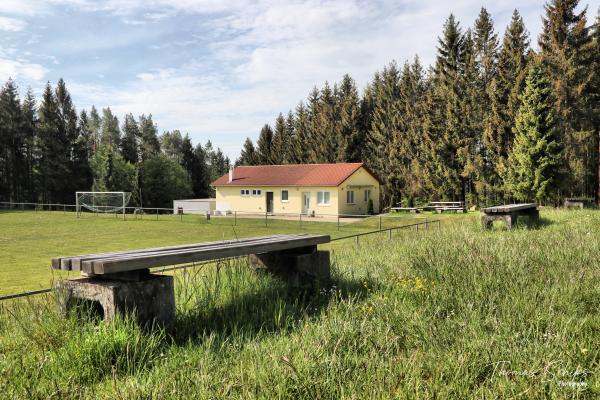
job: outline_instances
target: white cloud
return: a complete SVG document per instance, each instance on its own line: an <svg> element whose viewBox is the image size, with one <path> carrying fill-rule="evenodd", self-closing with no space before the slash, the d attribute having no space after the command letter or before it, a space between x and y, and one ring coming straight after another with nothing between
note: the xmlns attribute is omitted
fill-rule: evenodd
<svg viewBox="0 0 600 400"><path fill-rule="evenodd" d="M2 58L0 58L0 79L5 80L11 78L29 82L32 81L41 81L45 76L47 71L46 68L39 64L31 63L26 60L17 60Z"/></svg>
<svg viewBox="0 0 600 400"><path fill-rule="evenodd" d="M23 30L26 26L27 25L25 21L18 19L0 16L0 30L15 32L18 32Z"/></svg>

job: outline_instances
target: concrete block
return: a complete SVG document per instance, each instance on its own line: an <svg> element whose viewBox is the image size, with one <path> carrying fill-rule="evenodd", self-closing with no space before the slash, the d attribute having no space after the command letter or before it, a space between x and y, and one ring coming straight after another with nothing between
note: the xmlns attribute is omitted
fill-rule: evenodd
<svg viewBox="0 0 600 400"><path fill-rule="evenodd" d="M284 280L292 286L300 287L307 285L321 284L325 285L329 283L331 278L330 265L330 255L329 251L319 251L315 250L305 253L275 252L250 255L249 260L253 266L266 268L272 273Z"/></svg>
<svg viewBox="0 0 600 400"><path fill-rule="evenodd" d="M101 278L95 277L88 277L59 281L55 286L58 296L59 306L62 313L67 314L74 304L74 299L81 299L99 303L98 309L107 323L112 321L117 313L128 314L134 314L140 324L155 322L159 324L166 324L175 319L175 306L174 283L172 276L147 274L144 278L138 281L115 279L105 276Z"/></svg>

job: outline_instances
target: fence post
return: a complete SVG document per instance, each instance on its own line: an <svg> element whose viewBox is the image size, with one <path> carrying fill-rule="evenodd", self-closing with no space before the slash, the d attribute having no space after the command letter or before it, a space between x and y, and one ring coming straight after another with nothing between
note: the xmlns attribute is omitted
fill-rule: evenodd
<svg viewBox="0 0 600 400"><path fill-rule="evenodd" d="M338 213L337 218L337 229L339 232L340 228L340 217Z"/></svg>
<svg viewBox="0 0 600 400"><path fill-rule="evenodd" d="M157 207L156 212L156 219L158 222L159 216L159 211Z"/></svg>
<svg viewBox="0 0 600 400"><path fill-rule="evenodd" d="M439 220L437 221L438 229L440 229L440 221Z"/></svg>
<svg viewBox="0 0 600 400"><path fill-rule="evenodd" d="M429 223L427 218L425 218L425 229L428 230L428 225Z"/></svg>
<svg viewBox="0 0 600 400"><path fill-rule="evenodd" d="M392 235L392 229L390 229L388 230L389 234L389 238L391 241Z"/></svg>
<svg viewBox="0 0 600 400"><path fill-rule="evenodd" d="M301 229L302 226L302 213L300 213L299 216L299 223Z"/></svg>
<svg viewBox="0 0 600 400"><path fill-rule="evenodd" d="M382 218L380 214L379 216L379 230L383 229L382 228Z"/></svg>
<svg viewBox="0 0 600 400"><path fill-rule="evenodd" d="M265 227L268 227L268 214L269 213L265 212Z"/></svg>
<svg viewBox="0 0 600 400"><path fill-rule="evenodd" d="M356 239L356 244L358 247L359 241L359 237L357 234Z"/></svg>
<svg viewBox="0 0 600 400"><path fill-rule="evenodd" d="M234 226L238 225L237 224L237 211L234 211Z"/></svg>
<svg viewBox="0 0 600 400"><path fill-rule="evenodd" d="M181 212L180 215L180 222L182 222L183 214L183 212Z"/></svg>

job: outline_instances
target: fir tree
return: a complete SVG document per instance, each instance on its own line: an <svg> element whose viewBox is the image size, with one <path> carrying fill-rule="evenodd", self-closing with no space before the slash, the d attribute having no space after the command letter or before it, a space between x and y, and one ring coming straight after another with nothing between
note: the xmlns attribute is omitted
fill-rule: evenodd
<svg viewBox="0 0 600 400"><path fill-rule="evenodd" d="M273 132L271 128L268 124L265 124L261 130L257 144L256 152L258 165L267 165L271 164L272 155L271 154L273 138Z"/></svg>
<svg viewBox="0 0 600 400"><path fill-rule="evenodd" d="M310 149L310 120L307 109L301 101L295 111L295 115L293 123L294 127L294 135L290 147L290 158L291 162L301 164L310 162L311 158Z"/></svg>
<svg viewBox="0 0 600 400"><path fill-rule="evenodd" d="M512 129L520 103L519 97L524 87L526 72L529 43L528 35L522 19L517 10L514 10L510 24L504 34L501 48L498 55L496 73L490 85L490 113L487 126L483 133L483 145L485 149L485 162L486 188L488 199L494 204L504 199L503 183L501 176L506 168L506 161L513 142L513 134Z"/></svg>
<svg viewBox="0 0 600 400"><path fill-rule="evenodd" d="M35 183L38 155L36 146L37 116L36 102L31 88L29 88L23 101L22 107L23 123L23 133L25 141L25 146L24 150L25 156L25 163L26 175L24 185L24 199L29 202L33 202L37 200L37 189Z"/></svg>
<svg viewBox="0 0 600 400"><path fill-rule="evenodd" d="M153 121L151 114L147 116L143 114L138 119L138 123L140 134L140 145L139 143L140 158L142 162L151 158L160 153L160 143L158 137L158 131L157 127Z"/></svg>
<svg viewBox="0 0 600 400"><path fill-rule="evenodd" d="M7 201L22 201L24 193L23 181L27 174L25 159L25 147L26 139L23 133L23 126L24 122L17 87L13 80L9 79L0 91L0 197Z"/></svg>
<svg viewBox="0 0 600 400"><path fill-rule="evenodd" d="M236 165L241 165L250 166L258 164L256 151L253 143L250 138L246 138L241 151L240 156L236 162Z"/></svg>
<svg viewBox="0 0 600 400"><path fill-rule="evenodd" d="M543 30L539 38L542 60L554 94L558 128L564 136L565 151L568 162L571 191L581 195L593 193L596 167L589 154L594 154L596 147L591 145L592 129L590 125L589 95L592 72L590 68L593 55L591 48L593 44L586 18L586 8L577 13L578 0L553 0L545 5L546 14L543 20Z"/></svg>
<svg viewBox="0 0 600 400"><path fill-rule="evenodd" d="M344 162L359 162L362 158L362 145L365 139L364 132L360 128L360 122L361 115L358 94L354 80L347 74L345 74L339 87L337 100L338 104L340 128L339 127L340 134L338 148L337 161Z"/></svg>
<svg viewBox="0 0 600 400"><path fill-rule="evenodd" d="M557 193L559 182L560 165L562 160L562 148L561 137L556 125L555 115L552 95L548 81L545 77L542 69L536 65L531 68L526 80L526 86L521 101L521 105L518 111L514 129L515 141L512 151L509 156L506 183L509 192L520 201L531 201L536 200L540 202L547 200Z"/></svg>
<svg viewBox="0 0 600 400"><path fill-rule="evenodd" d="M92 139L92 152L94 153L99 150L101 143L101 133L102 121L100 116L95 106L92 106L89 117L89 128L91 133Z"/></svg>
<svg viewBox="0 0 600 400"><path fill-rule="evenodd" d="M281 113L280 113L276 119L275 124L275 128L273 133L272 146L269 159L269 163L276 165L284 164L288 157L289 139L287 133L286 124L285 119Z"/></svg>
<svg viewBox="0 0 600 400"><path fill-rule="evenodd" d="M139 163L139 145L138 145L140 134L138 125L133 115L129 112L125 117L122 127L123 136L120 145L120 152L125 161L135 164Z"/></svg>

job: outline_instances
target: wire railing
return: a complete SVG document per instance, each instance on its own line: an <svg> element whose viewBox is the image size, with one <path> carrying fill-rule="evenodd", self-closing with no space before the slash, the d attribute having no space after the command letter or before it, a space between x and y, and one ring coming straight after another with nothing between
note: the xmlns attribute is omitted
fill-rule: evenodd
<svg viewBox="0 0 600 400"><path fill-rule="evenodd" d="M423 227L425 230L429 230L431 226L435 226L440 230L440 222L439 218L434 220L424 220L426 221L377 230L353 234L331 239L330 242L332 242L356 238L356 245L359 245L359 238L368 235L387 233L390 240L392 239L392 232L395 231L414 227L416 231L419 231L419 227ZM197 263L190 263L169 267L151 269L153 273L159 273L170 272L178 270L198 267L222 262L241 257L228 257ZM37 290L18 293L4 296L0 296L0 301L13 299L51 292L54 288L46 288Z"/></svg>

